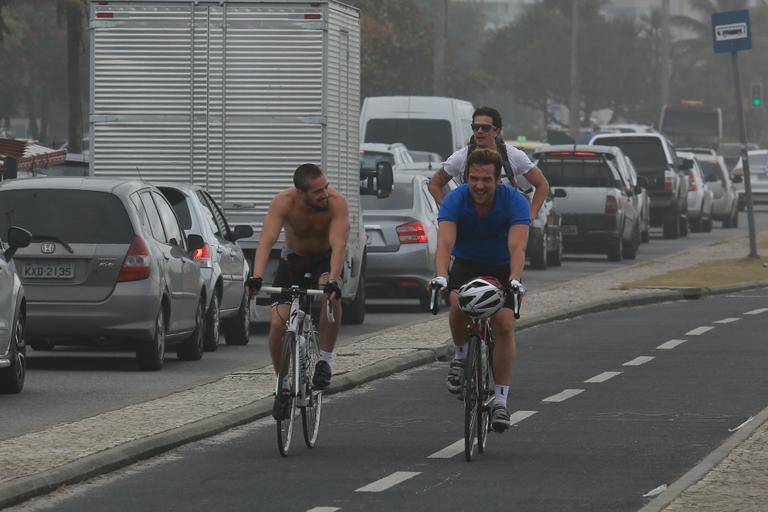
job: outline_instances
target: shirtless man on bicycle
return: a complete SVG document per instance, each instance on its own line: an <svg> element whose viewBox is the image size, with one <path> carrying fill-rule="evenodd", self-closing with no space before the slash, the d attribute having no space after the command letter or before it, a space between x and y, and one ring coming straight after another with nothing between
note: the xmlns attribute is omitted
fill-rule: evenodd
<svg viewBox="0 0 768 512"><path fill-rule="evenodd" d="M447 381L449 392L460 393L464 368L467 317L459 308L456 290L469 280L482 275L493 276L500 282L518 286L522 295L525 290L520 281L523 273L531 210L526 197L511 186L501 183L502 160L498 153L491 149L477 148L468 159L468 181L449 193L442 203L439 214L438 243L436 257L436 276L429 284L450 290L450 304L449 323L455 346L454 358L450 365ZM510 301L491 318L495 341L492 369L495 385L495 397L491 412L491 425L498 433L509 428L509 414L506 408L507 397L516 353L514 313ZM455 258L449 272L450 255Z"/></svg>
<svg viewBox="0 0 768 512"><path fill-rule="evenodd" d="M324 389L329 386L332 374L331 367L332 354L338 334L341 317L340 297L347 241L350 230L347 200L331 187L323 171L314 164L306 163L298 167L294 174L294 186L279 193L273 198L264 220L259 242L254 258L252 276L247 283L250 295L257 293L263 284L263 276L271 250L278 238L281 230L285 226L285 244L273 282L274 287L286 287L298 285L304 288L322 287L327 296L323 300L320 322L320 357L315 369L313 384L317 389ZM269 348L274 368L277 374L279 364L286 321L290 308L291 296L274 296L269 336ZM325 302L333 299L333 324L327 320ZM309 281L304 278L306 274L312 275Z"/></svg>

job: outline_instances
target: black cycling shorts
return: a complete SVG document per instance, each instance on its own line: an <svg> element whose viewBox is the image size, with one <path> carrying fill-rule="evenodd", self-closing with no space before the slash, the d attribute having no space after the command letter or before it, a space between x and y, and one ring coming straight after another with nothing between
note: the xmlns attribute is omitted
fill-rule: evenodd
<svg viewBox="0 0 768 512"><path fill-rule="evenodd" d="M448 290L455 290L459 288L467 282L477 277L484 276L492 276L496 278L503 287L508 283L510 272L509 264L496 265L482 262L455 257L449 273L448 282Z"/></svg>
<svg viewBox="0 0 768 512"><path fill-rule="evenodd" d="M325 252L306 255L300 255L293 253L288 254L286 258L281 258L274 276L273 281L273 287L288 287L293 285L297 285L306 289L317 288L319 279L321 276L330 272L331 250ZM274 303L286 304L290 304L292 299L289 294L277 294L272 297Z"/></svg>

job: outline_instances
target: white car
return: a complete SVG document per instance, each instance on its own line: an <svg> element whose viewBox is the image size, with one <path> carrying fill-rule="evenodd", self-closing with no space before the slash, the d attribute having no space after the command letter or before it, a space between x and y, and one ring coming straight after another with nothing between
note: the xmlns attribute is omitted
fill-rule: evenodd
<svg viewBox="0 0 768 512"><path fill-rule="evenodd" d="M401 143L384 144L382 143L363 143L360 148L361 170L375 170L377 163L382 161L389 162L392 166L395 172L402 166L415 163L406 146Z"/></svg>
<svg viewBox="0 0 768 512"><path fill-rule="evenodd" d="M698 154L677 151L677 155L681 158L692 160L693 167L687 169L688 177L688 195L687 199L688 213L688 220L691 232L710 232L712 228L712 214L713 194L704 179L703 173L698 160Z"/></svg>
<svg viewBox="0 0 768 512"><path fill-rule="evenodd" d="M699 163L704 174L704 179L713 194L712 219L722 221L722 228L738 228L738 193L728 171L724 157L719 156L697 155Z"/></svg>
<svg viewBox="0 0 768 512"><path fill-rule="evenodd" d="M19 393L23 389L26 371L26 355L25 332L26 321L25 312L25 299L23 287L13 265L12 258L17 249L28 246L31 241L31 234L27 231L16 226L9 228L7 236L8 248L0 237L0 393Z"/></svg>
<svg viewBox="0 0 768 512"><path fill-rule="evenodd" d="M748 152L750 172L750 178L753 204L768 204L768 150L752 150ZM739 195L739 211L743 210L746 206L746 202L743 179L743 165L741 159L734 168L731 174Z"/></svg>

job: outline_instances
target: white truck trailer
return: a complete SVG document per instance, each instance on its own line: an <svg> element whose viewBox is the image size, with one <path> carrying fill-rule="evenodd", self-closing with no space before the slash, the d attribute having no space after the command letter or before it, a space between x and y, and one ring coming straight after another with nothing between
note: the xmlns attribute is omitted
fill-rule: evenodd
<svg viewBox="0 0 768 512"><path fill-rule="evenodd" d="M252 256L268 206L277 192L291 186L294 169L304 162L317 163L326 171L332 186L344 194L349 203L351 229L343 290L346 322L360 323L364 320L365 232L361 221L358 125L360 97L360 34L358 10L335 1L181 0L109 0L90 2L91 51L90 132L91 148L90 171L91 175L160 181L183 181L205 186L225 211L231 223L253 225L255 238L240 241L248 256ZM276 264L279 247L274 252L267 276Z"/></svg>

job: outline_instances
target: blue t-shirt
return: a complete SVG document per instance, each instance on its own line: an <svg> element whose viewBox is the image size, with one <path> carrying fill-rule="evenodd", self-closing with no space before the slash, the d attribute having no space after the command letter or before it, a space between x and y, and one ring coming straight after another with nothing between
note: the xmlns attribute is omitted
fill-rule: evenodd
<svg viewBox="0 0 768 512"><path fill-rule="evenodd" d="M457 232L453 255L459 258L499 265L508 264L510 259L507 241L510 226L520 224L530 225L530 208L527 198L521 193L507 184L497 185L493 207L489 215L482 220L478 219L477 212L467 184L463 184L447 194L442 203L438 216L438 221L451 221L457 225Z"/></svg>

